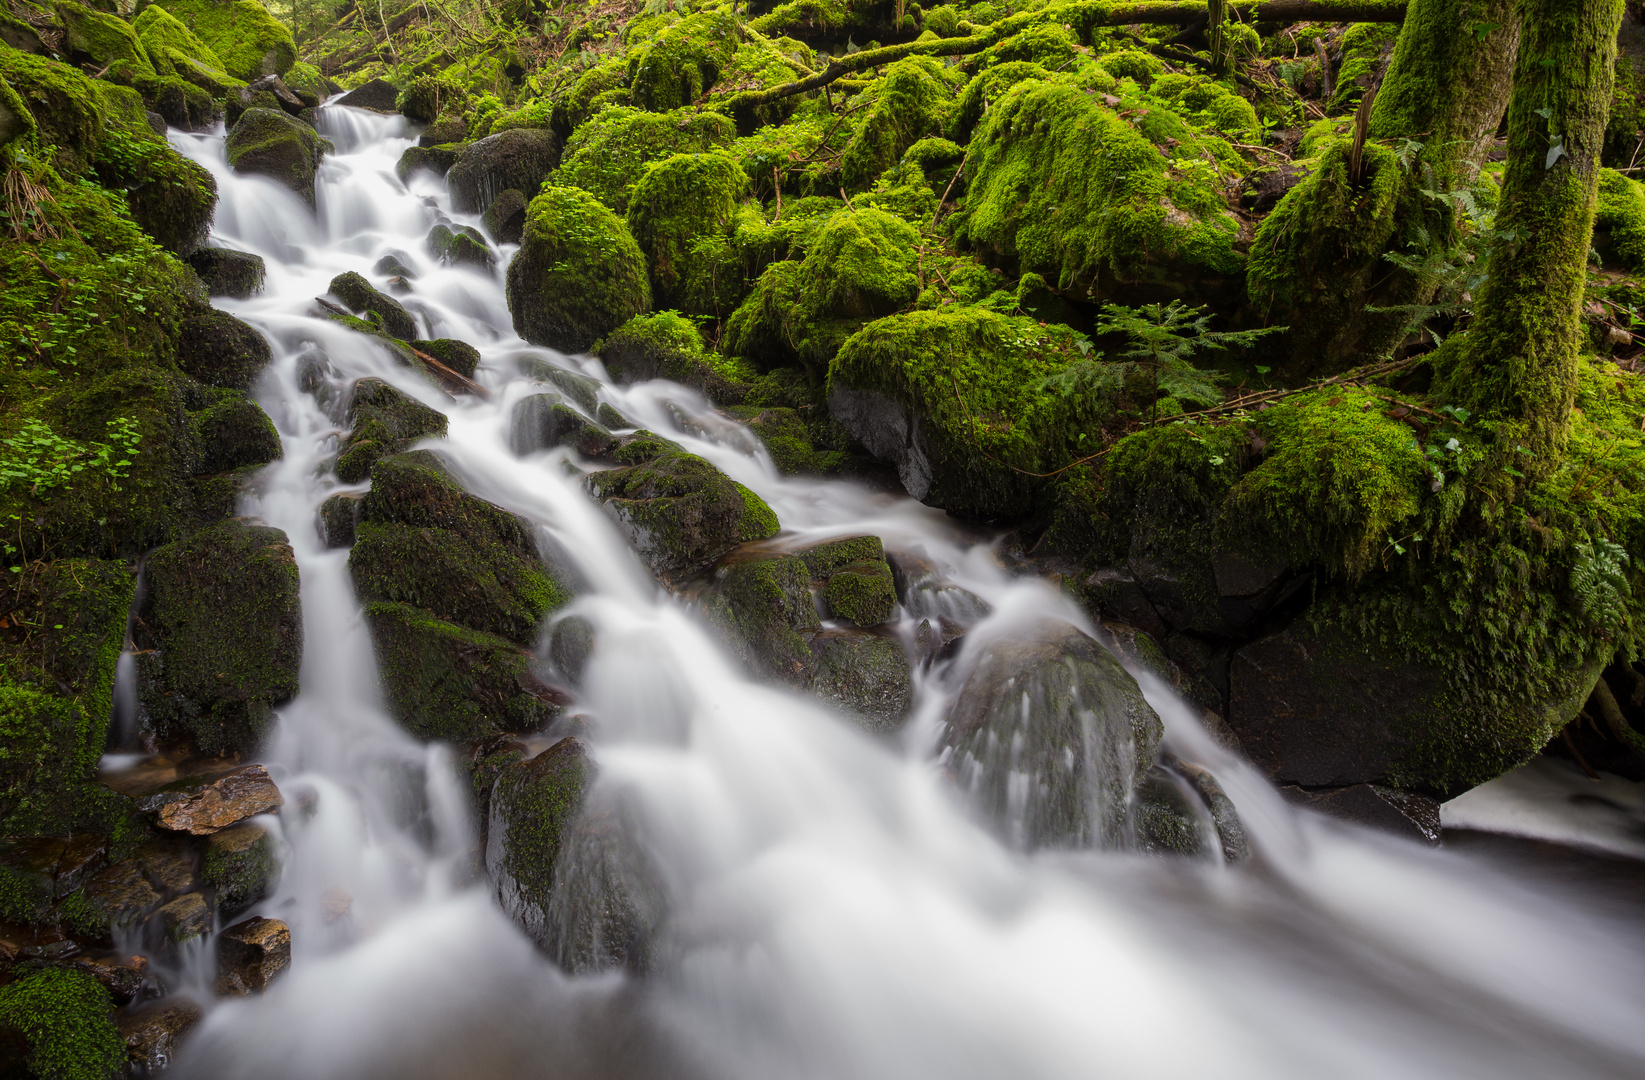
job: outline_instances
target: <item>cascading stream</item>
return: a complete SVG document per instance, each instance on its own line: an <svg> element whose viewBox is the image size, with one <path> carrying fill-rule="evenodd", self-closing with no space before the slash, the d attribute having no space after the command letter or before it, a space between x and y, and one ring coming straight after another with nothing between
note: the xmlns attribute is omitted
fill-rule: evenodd
<svg viewBox="0 0 1645 1080"><path fill-rule="evenodd" d="M667 383L613 387L596 364L527 346L512 333L500 279L433 264L421 239L449 203L438 180L396 181L392 166L412 135L405 121L332 106L320 118L337 151L322 164L314 213L279 186L225 168L221 135L172 137L218 179L217 238L266 258L265 294L223 306L268 334L276 357L258 393L285 447L243 509L287 531L300 565L306 640L301 695L284 709L267 759L289 800L279 821L288 856L279 889L257 909L292 924L294 966L265 996L217 1005L183 1055L185 1076L899 1078L1638 1076L1645 1070L1639 932L1568 894L1529 889L1472 860L1339 826L1289 808L1252 768L1218 746L1170 691L1141 675L1176 752L1213 769L1237 805L1258 857L1242 867L1105 852L1013 852L972 821L931 757L954 683L940 666L917 679L913 718L897 741L875 740L815 703L749 680L684 606L657 587L556 450L519 458L509 447L512 405L542 388L526 359L602 377L601 397L639 424L670 435L764 497L789 531L811 539L870 532L929 559L951 583L990 605L954 663L1050 614L1091 630L1087 618L1048 583L1010 577L981 539L920 504L842 482L779 478L758 443L691 392ZM317 506L342 487L330 470L342 420L328 409L362 376L376 376L449 416L448 438L431 442L472 491L533 521L566 552L587 588L573 608L595 623L597 645L580 693L605 793L632 813L666 892L667 929L651 976L566 976L540 956L474 877L475 826L446 750L421 746L390 720L376 686L372 646L347 574L347 551L324 548L314 527ZM308 313L336 273L369 268L392 250L419 273L407 303L425 335L474 343L489 396L449 399L365 338Z"/></svg>

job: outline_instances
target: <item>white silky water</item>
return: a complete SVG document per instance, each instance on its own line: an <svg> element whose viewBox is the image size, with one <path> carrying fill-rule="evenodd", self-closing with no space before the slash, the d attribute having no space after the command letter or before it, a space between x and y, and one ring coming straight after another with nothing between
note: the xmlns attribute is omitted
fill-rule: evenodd
<svg viewBox="0 0 1645 1080"><path fill-rule="evenodd" d="M709 1080L953 1080L1139 1078L1635 1077L1645 1075L1645 926L1572 889L1525 885L1486 862L1344 827L1289 808L1254 770L1215 744L1168 690L1143 677L1177 754L1213 769L1238 807L1255 855L1237 866L1109 852L1017 853L972 819L932 755L953 682L940 665L916 677L914 717L897 740L876 739L812 701L751 681L688 609L654 583L557 450L519 458L508 447L512 404L542 389L524 358L605 378L597 363L528 346L512 333L501 277L434 265L421 243L448 204L443 183L427 175L400 184L393 165L415 134L405 121L332 106L321 111L322 130L337 146L320 167L315 211L275 184L228 171L219 134L172 139L218 178L215 241L264 256L269 279L258 298L220 305L266 333L276 356L257 393L285 447L241 509L286 531L300 564L306 640L302 684L264 755L288 800L277 822L287 859L277 890L255 910L292 925L294 965L263 997L216 1004L181 1055L181 1075L216 1078L685 1077ZM471 490L547 530L589 586L572 609L595 623L597 645L579 696L602 784L632 810L666 893L667 917L651 975L562 975L496 905L475 863L477 824L446 748L420 746L387 716L343 551L321 545L315 510L341 487L329 468L342 430L336 402L362 376L378 376L449 416L449 437L430 442ZM779 478L758 443L692 392L664 382L619 388L606 382L601 396L639 424L677 439L765 497L790 533L819 538L873 532L894 549L924 554L948 580L991 605L954 662L1034 619L1056 616L1092 630L1086 617L1046 582L1010 577L980 537L915 502L840 482ZM310 314L336 273L365 272L392 250L419 273L407 303L425 336L460 338L480 348L486 396L448 397L364 337Z"/></svg>

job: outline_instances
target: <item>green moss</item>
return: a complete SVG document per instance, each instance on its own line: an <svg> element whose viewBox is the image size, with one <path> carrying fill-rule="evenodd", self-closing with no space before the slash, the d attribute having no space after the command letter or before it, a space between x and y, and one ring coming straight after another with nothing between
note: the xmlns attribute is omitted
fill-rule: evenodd
<svg viewBox="0 0 1645 1080"><path fill-rule="evenodd" d="M890 568L882 558L877 561L864 560L841 568L829 576L823 590L823 600L831 617L864 627L871 626L887 621L895 612L897 598Z"/></svg>
<svg viewBox="0 0 1645 1080"><path fill-rule="evenodd" d="M599 339L651 306L652 295L645 257L625 223L589 193L576 188L551 186L529 204L522 247L507 269L507 297L515 328L526 340L569 352L586 351Z"/></svg>
<svg viewBox="0 0 1645 1080"><path fill-rule="evenodd" d="M1598 196L1595 219L1595 247L1630 271L1638 272L1645 271L1645 185L1611 169L1599 169Z"/></svg>
<svg viewBox="0 0 1645 1080"><path fill-rule="evenodd" d="M236 0L226 3L215 0L155 0L155 4L173 15L220 58L229 74L248 83L266 74L285 74L297 60L297 52L291 31L256 0Z"/></svg>
<svg viewBox="0 0 1645 1080"><path fill-rule="evenodd" d="M556 99L553 121L555 128L563 134L570 134L599 112L596 103L619 105L628 102L614 100L615 97L626 97L628 93L627 61L621 56L608 56L601 60L578 78L568 93Z"/></svg>
<svg viewBox="0 0 1645 1080"><path fill-rule="evenodd" d="M380 380L368 377L355 384L348 416L353 426L343 443L337 466L338 477L346 483L355 483L364 480L379 457L397 453L418 439L444 436L448 421L443 414L420 403Z"/></svg>
<svg viewBox="0 0 1645 1080"><path fill-rule="evenodd" d="M744 92L762 90L785 84L814 73L816 55L808 46L785 37L771 39L755 36L739 46L706 99L707 108L728 108L727 99ZM745 129L757 125L781 124L801 102L800 96L794 95L748 109L738 109L738 121Z"/></svg>
<svg viewBox="0 0 1645 1080"><path fill-rule="evenodd" d="M133 19L132 27L158 73L181 74L170 54L176 52L197 63L226 74L228 66L214 51L163 7L150 4Z"/></svg>
<svg viewBox="0 0 1645 1080"><path fill-rule="evenodd" d="M554 871L567 833L582 810L587 792L595 782L596 770L581 742L573 737L559 741L534 758L504 768L492 793L492 818L502 826L500 872L506 876L508 890L524 903L548 912L554 890Z"/></svg>
<svg viewBox="0 0 1645 1080"><path fill-rule="evenodd" d="M1088 425L1094 431L1101 403L1066 397L1040 385L1080 356L1070 330L972 308L951 308L895 315L869 324L845 342L828 370L829 408L851 432L883 458L915 451L891 449L903 439L890 430L893 416L917 416L917 456L900 459L906 484L926 489L913 493L928 504L968 514L993 515L1027 512L1040 497L1038 484L1023 473L1047 472L1074 460L1078 437Z"/></svg>
<svg viewBox="0 0 1645 1080"><path fill-rule="evenodd" d="M1199 192L1207 186L1204 176L1181 183L1157 149L1130 124L1073 85L1028 82L1018 84L989 109L973 136L967 172L967 206L952 219L956 238L1023 272L1038 271L1061 290L1089 290L1101 280L1178 285L1203 273L1238 274L1244 262L1234 246L1239 229L1233 215Z"/></svg>
<svg viewBox="0 0 1645 1080"><path fill-rule="evenodd" d="M281 530L232 521L202 529L186 540L159 548L144 564L150 599L144 621L160 652L145 655L144 703L161 738L190 737L202 753L249 752L258 745L273 720L272 707L297 694L303 636L297 562Z"/></svg>
<svg viewBox="0 0 1645 1080"><path fill-rule="evenodd" d="M628 62L628 79L634 104L650 111L667 112L695 102L714 86L721 73L731 62L742 36L741 26L736 17L727 12L708 11L690 15L657 34L644 50L634 50Z"/></svg>
<svg viewBox="0 0 1645 1080"><path fill-rule="evenodd" d="M857 211L841 210L824 219L811 240L803 263L776 262L761 276L752 295L734 313L726 330L725 347L728 354L750 358L766 369L796 358L821 373L845 339L872 319L908 306L919 294L917 232L905 222L881 210L866 208Z"/></svg>
<svg viewBox="0 0 1645 1080"><path fill-rule="evenodd" d="M866 104L866 113L844 152L840 174L846 187L854 189L866 187L882 172L897 162L909 147L923 137L940 134L953 108L959 78L934 58L914 55L895 62L863 92L861 98Z"/></svg>
<svg viewBox="0 0 1645 1080"><path fill-rule="evenodd" d="M1184 116L1199 126L1213 129L1246 140L1260 135L1262 128L1261 122L1252 104L1228 87L1207 77L1171 73L1155 79L1150 88L1151 95L1180 107Z"/></svg>
<svg viewBox="0 0 1645 1080"><path fill-rule="evenodd" d="M653 295L659 304L665 303L690 313L717 315L730 313L745 292L740 262L730 242L740 202L750 183L733 157L718 151L698 154L678 154L649 166L633 189L626 219L634 238L648 258Z"/></svg>
<svg viewBox="0 0 1645 1080"><path fill-rule="evenodd" d="M967 82L948 121L947 130L950 138L961 142L968 141L976 125L987 108L1013 86L1023 81L1045 81L1051 77L1051 72L1036 63L1021 60L1001 63L987 67Z"/></svg>
<svg viewBox="0 0 1645 1080"><path fill-rule="evenodd" d="M0 47L0 75L26 106L42 146L51 148L57 168L66 173L78 173L88 168L102 136L101 101L92 82L66 64Z"/></svg>
<svg viewBox="0 0 1645 1080"><path fill-rule="evenodd" d="M274 835L262 826L245 822L211 835L201 862L200 881L213 889L217 905L228 911L236 911L261 898L269 886L278 876L280 868Z"/></svg>
<svg viewBox="0 0 1645 1080"><path fill-rule="evenodd" d="M1144 86L1156 75L1162 72L1165 66L1162 60L1140 49L1124 48L1101 56L1096 63L1116 79L1129 78Z"/></svg>
<svg viewBox="0 0 1645 1080"><path fill-rule="evenodd" d="M29 973L0 989L0 1027L16 1032L27 1045L29 1071L41 1080L106 1080L124 1065L127 1055L124 1041L109 1016L112 1006L108 992L88 973L67 968L48 968Z"/></svg>
<svg viewBox="0 0 1645 1080"><path fill-rule="evenodd" d="M1415 302L1418 283L1383 260L1382 254L1399 246L1407 231L1422 223L1421 210L1393 151L1372 142L1364 147L1366 182L1356 186L1348 178L1350 146L1341 140L1324 149L1313 172L1288 192L1261 225L1251 247L1246 289L1254 306L1273 324L1293 327L1284 340L1289 353L1288 375L1326 375L1382 353L1404 335L1406 313L1366 311L1367 304L1387 306Z"/></svg>
<svg viewBox="0 0 1645 1080"><path fill-rule="evenodd" d="M1399 26L1382 23L1355 23L1348 28L1338 43L1343 56L1336 75L1335 89L1326 107L1329 113L1344 113L1356 108L1365 90L1381 69L1385 58L1392 53L1399 34Z"/></svg>
<svg viewBox="0 0 1645 1080"><path fill-rule="evenodd" d="M428 741L469 742L503 733L539 730L560 712L535 674L532 655L507 639L458 626L407 605L377 602L365 605L364 616L372 634L380 679L390 710L397 722L414 736Z"/></svg>
<svg viewBox="0 0 1645 1080"><path fill-rule="evenodd" d="M115 16L92 10L67 0L56 3L56 12L63 25L65 51L71 55L84 57L103 69L118 61L125 61L142 73L153 76L155 72L136 34L126 21Z"/></svg>
<svg viewBox="0 0 1645 1080"><path fill-rule="evenodd" d="M817 433L801 418L801 414L792 407L739 406L726 410L728 414L744 422L763 442L778 472L784 475L836 475L848 469L854 462L851 454L824 444ZM820 413L820 419L826 421L827 417L816 404L806 402L807 413ZM850 436L845 436L840 442L847 442Z"/></svg>
<svg viewBox="0 0 1645 1080"><path fill-rule="evenodd" d="M808 634L821 628L811 590L811 575L799 558L785 555L735 562L718 569L702 601L709 622L720 628L740 657L756 671L791 684L801 684L812 663Z"/></svg>
<svg viewBox="0 0 1645 1080"><path fill-rule="evenodd" d="M207 170L176 152L166 141L155 136L143 120L143 104L131 90L104 84L101 88L107 119L106 129L92 161L98 177L106 187L124 192L130 214L156 242L174 254L188 255L203 245L213 218L217 197L216 181Z"/></svg>
<svg viewBox="0 0 1645 1080"><path fill-rule="evenodd" d="M292 189L312 205L314 197L314 176L320 159L329 145L313 128L296 120L279 110L268 108L250 108L242 114L224 142L228 164L238 172L265 175Z"/></svg>
<svg viewBox="0 0 1645 1080"><path fill-rule="evenodd" d="M733 486L741 497L744 511L741 522L740 539L744 542L751 542L770 538L780 532L780 523L776 514L754 491L739 483L733 482Z"/></svg>
<svg viewBox="0 0 1645 1080"><path fill-rule="evenodd" d="M713 113L653 113L619 106L605 109L578 128L568 140L555 183L587 189L618 214L626 213L631 193L650 164L679 153L698 153L729 145L735 137L735 126L726 118Z"/></svg>
<svg viewBox="0 0 1645 1080"><path fill-rule="evenodd" d="M614 377L623 383L663 378L694 388L720 404L737 404L746 392L746 383L756 376L752 368L740 361L726 358L706 348L694 323L675 312L667 311L637 317L616 330L594 349Z"/></svg>

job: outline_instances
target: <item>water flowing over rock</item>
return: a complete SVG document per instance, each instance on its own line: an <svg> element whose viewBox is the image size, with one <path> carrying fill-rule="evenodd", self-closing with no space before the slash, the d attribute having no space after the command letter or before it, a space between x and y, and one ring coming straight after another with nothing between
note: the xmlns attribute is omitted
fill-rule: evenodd
<svg viewBox="0 0 1645 1080"><path fill-rule="evenodd" d="M254 917L222 931L217 940L219 971L217 991L220 995L246 995L264 992L271 982L291 965L291 930L282 920Z"/></svg>
<svg viewBox="0 0 1645 1080"><path fill-rule="evenodd" d="M228 136L229 162L237 171L264 175L289 188L312 205L314 200L314 176L326 144L312 128L274 109L252 108L243 113Z"/></svg>
<svg viewBox="0 0 1645 1080"><path fill-rule="evenodd" d="M560 147L558 138L550 131L538 129L516 129L490 136L468 145L447 174L454 209L461 213L483 213L502 192L510 189L535 192L542 181L559 163Z"/></svg>
<svg viewBox="0 0 1645 1080"><path fill-rule="evenodd" d="M984 647L949 713L943 739L948 762L979 811L1015 845L1025 848L1117 845L1121 838L1130 794L1152 767L1163 726L1132 678L1106 649L1070 625L1047 622Z"/></svg>

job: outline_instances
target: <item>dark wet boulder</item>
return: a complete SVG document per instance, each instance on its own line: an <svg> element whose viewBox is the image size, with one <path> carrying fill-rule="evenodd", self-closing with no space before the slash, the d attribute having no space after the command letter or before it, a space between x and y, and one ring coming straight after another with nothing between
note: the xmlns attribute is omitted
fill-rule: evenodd
<svg viewBox="0 0 1645 1080"><path fill-rule="evenodd" d="M523 238L526 210L529 200L517 189L507 189L492 200L483 217L484 229L496 243L519 244Z"/></svg>
<svg viewBox="0 0 1645 1080"><path fill-rule="evenodd" d="M1129 844L1133 849L1149 853L1197 857L1205 855L1216 842L1197 796L1186 783L1166 768L1155 765L1135 788L1129 808L1127 824Z"/></svg>
<svg viewBox="0 0 1645 1080"><path fill-rule="evenodd" d="M411 340L417 337L416 320L398 301L379 292L359 273L349 272L333 277L327 290L353 312L369 319L372 315L387 334L402 340Z"/></svg>
<svg viewBox="0 0 1645 1080"><path fill-rule="evenodd" d="M220 996L261 994L273 980L289 968L291 960L291 934L288 925L280 920L256 916L221 931L217 939L218 976L215 989Z"/></svg>
<svg viewBox="0 0 1645 1080"><path fill-rule="evenodd" d="M265 89L253 92L248 86L232 87L225 96L225 120L231 130L238 122L245 112L251 109L259 108L285 112L280 101L271 90Z"/></svg>
<svg viewBox="0 0 1645 1080"><path fill-rule="evenodd" d="M452 339L435 339L431 340L415 340L408 343L415 349L427 355L465 378L473 378L481 360L480 352L473 346L463 341Z"/></svg>
<svg viewBox="0 0 1645 1080"><path fill-rule="evenodd" d="M453 210L458 213L482 213L500 193L510 189L534 193L559 162L560 146L558 137L547 129L514 129L484 138L465 147L447 175Z"/></svg>
<svg viewBox="0 0 1645 1080"><path fill-rule="evenodd" d="M414 280L418 275L411 265L412 255L403 251L391 251L380 258L373 266L372 270L374 274L387 277L401 277Z"/></svg>
<svg viewBox="0 0 1645 1080"><path fill-rule="evenodd" d="M356 483L365 479L378 459L401 451L418 439L444 436L447 424L445 415L417 401L380 379L367 378L355 383L347 415L353 428L343 442L337 465L338 478L347 483Z"/></svg>
<svg viewBox="0 0 1645 1080"><path fill-rule="evenodd" d="M314 129L276 109L251 108L242 115L229 133L225 145L228 162L236 172L264 175L291 189L312 206L314 202L314 180L319 161L327 146Z"/></svg>
<svg viewBox="0 0 1645 1080"><path fill-rule="evenodd" d="M521 247L507 270L507 298L515 330L528 341L569 353L585 351L610 332L650 308L651 296L645 259L623 221L590 194L575 188L551 187L530 202Z"/></svg>
<svg viewBox="0 0 1645 1080"><path fill-rule="evenodd" d="M736 483L710 463L689 453L669 452L643 463L589 475L585 484L624 531L638 555L664 582L676 582L704 569L737 544L774 536L780 527L776 516L757 494Z"/></svg>
<svg viewBox="0 0 1645 1080"><path fill-rule="evenodd" d="M470 226L439 223L432 228L426 239L425 246L428 254L444 265L466 266L490 272L495 268L496 257L480 231Z"/></svg>
<svg viewBox="0 0 1645 1080"><path fill-rule="evenodd" d="M259 331L226 312L203 305L187 309L180 329L177 348L177 363L184 372L208 386L248 390L272 359L272 352L267 340Z"/></svg>
<svg viewBox="0 0 1645 1080"><path fill-rule="evenodd" d="M504 908L566 971L577 973L615 968L644 973L651 965L656 931L662 920L663 902L658 873L637 841L636 826L616 795L596 786L597 769L584 744L574 737L561 740L534 758L508 766L500 773L492 790L485 862Z"/></svg>
<svg viewBox="0 0 1645 1080"><path fill-rule="evenodd" d="M261 292L265 281L265 265L261 256L228 248L203 247L190 254L187 261L199 276L212 296L224 296L237 299L246 299Z"/></svg>
<svg viewBox="0 0 1645 1080"><path fill-rule="evenodd" d="M267 464L281 458L282 448L278 433L270 419L257 403L237 392L224 392L220 400L198 414L194 421L200 447L199 474L207 475Z"/></svg>
<svg viewBox="0 0 1645 1080"><path fill-rule="evenodd" d="M755 371L745 363L722 356L706 347L695 324L675 311L665 311L636 316L609 334L593 348L615 380L626 384L662 378L696 389L718 404L735 405L744 400Z"/></svg>
<svg viewBox="0 0 1645 1080"><path fill-rule="evenodd" d="M251 822L242 822L211 834L201 861L200 881L213 890L214 901L224 914L233 914L243 910L264 896L270 884L277 878L279 869L278 851L274 836L265 826Z"/></svg>
<svg viewBox="0 0 1645 1080"><path fill-rule="evenodd" d="M199 836L211 835L251 817L272 812L284 804L284 799L265 768L260 764L231 765L212 765L171 780L145 785L118 784L118 790L130 797L138 810L150 816L157 828ZM187 882L192 883L192 873L189 869Z"/></svg>
<svg viewBox="0 0 1645 1080"><path fill-rule="evenodd" d="M133 1068L144 1070L139 1075L156 1076L176 1060L185 1038L204 1017L200 1004L185 996L168 996L155 1001L135 1004L117 1012L114 1019L124 1044L124 1059L130 1062Z"/></svg>
<svg viewBox="0 0 1645 1080"><path fill-rule="evenodd" d="M317 526L323 543L328 547L345 548L353 545L363 506L364 496L357 493L338 493L327 498L322 504L317 514Z"/></svg>
<svg viewBox="0 0 1645 1080"><path fill-rule="evenodd" d="M889 733L899 729L906 718L912 695L911 681L912 669L907 653L897 639L856 630L827 630L815 636L810 643L813 660L807 688L815 696L856 719L870 732Z"/></svg>
<svg viewBox="0 0 1645 1080"><path fill-rule="evenodd" d="M1122 841L1128 799L1154 762L1163 726L1132 678L1108 650L1067 623L1045 621L982 646L948 716L942 740L944 755L974 804L1012 844L1022 848L1116 846ZM1027 778L1027 800L1012 796L1022 776Z"/></svg>
<svg viewBox="0 0 1645 1080"><path fill-rule="evenodd" d="M399 89L385 79L374 78L335 99L330 104L368 109L389 114L398 111L397 104Z"/></svg>
<svg viewBox="0 0 1645 1080"><path fill-rule="evenodd" d="M1314 791L1377 785L1442 799L1452 797L1527 761L1581 710L1604 664L1573 665L1552 693L1493 710L1458 706L1454 673L1401 655L1332 624L1302 618L1285 629L1235 649L1230 662L1228 722L1251 761L1277 783Z"/></svg>
<svg viewBox="0 0 1645 1080"><path fill-rule="evenodd" d="M875 536L860 536L831 541L804 550L800 556L813 576L821 582L821 598L828 617L863 627L876 625L892 619L897 605L897 594L892 571L887 561L882 541Z"/></svg>
<svg viewBox="0 0 1645 1080"><path fill-rule="evenodd" d="M467 136L467 124L461 115L448 115L437 118L419 137L418 145L422 147L432 147L463 143Z"/></svg>
<svg viewBox="0 0 1645 1080"><path fill-rule="evenodd" d="M567 404L556 394L546 393L527 396L516 403L510 417L510 444L513 451L521 456L559 446L568 446L588 458L605 458L623 444L620 438Z"/></svg>
<svg viewBox="0 0 1645 1080"><path fill-rule="evenodd" d="M728 560L717 568L701 602L709 622L718 628L729 649L752 670L767 678L803 688L809 681L814 664L810 640L822 628L812 590L812 574L801 558L791 555Z"/></svg>
<svg viewBox="0 0 1645 1080"><path fill-rule="evenodd" d="M445 176L457 160L460 150L456 146L437 145L407 147L396 164L396 174L403 183L409 183L412 176L421 171L429 172L437 176Z"/></svg>
<svg viewBox="0 0 1645 1080"><path fill-rule="evenodd" d="M254 95L266 93L272 96L281 110L294 117L299 117L304 110L312 106L312 101L306 101L286 85L278 75L267 75L249 83L244 89L243 93Z"/></svg>
<svg viewBox="0 0 1645 1080"><path fill-rule="evenodd" d="M203 753L250 752L260 743L273 719L272 708L297 693L303 638L297 564L284 532L266 526L230 521L200 530L190 538L158 548L145 562L146 597L141 623L148 644L139 659L140 695L156 735L164 740L187 738Z"/></svg>
<svg viewBox="0 0 1645 1080"><path fill-rule="evenodd" d="M105 70L112 64L123 61L137 73L153 76L155 72L136 33L126 21L115 15L93 10L67 0L56 3L56 12L63 28L62 51L75 61L93 64L96 69Z"/></svg>

